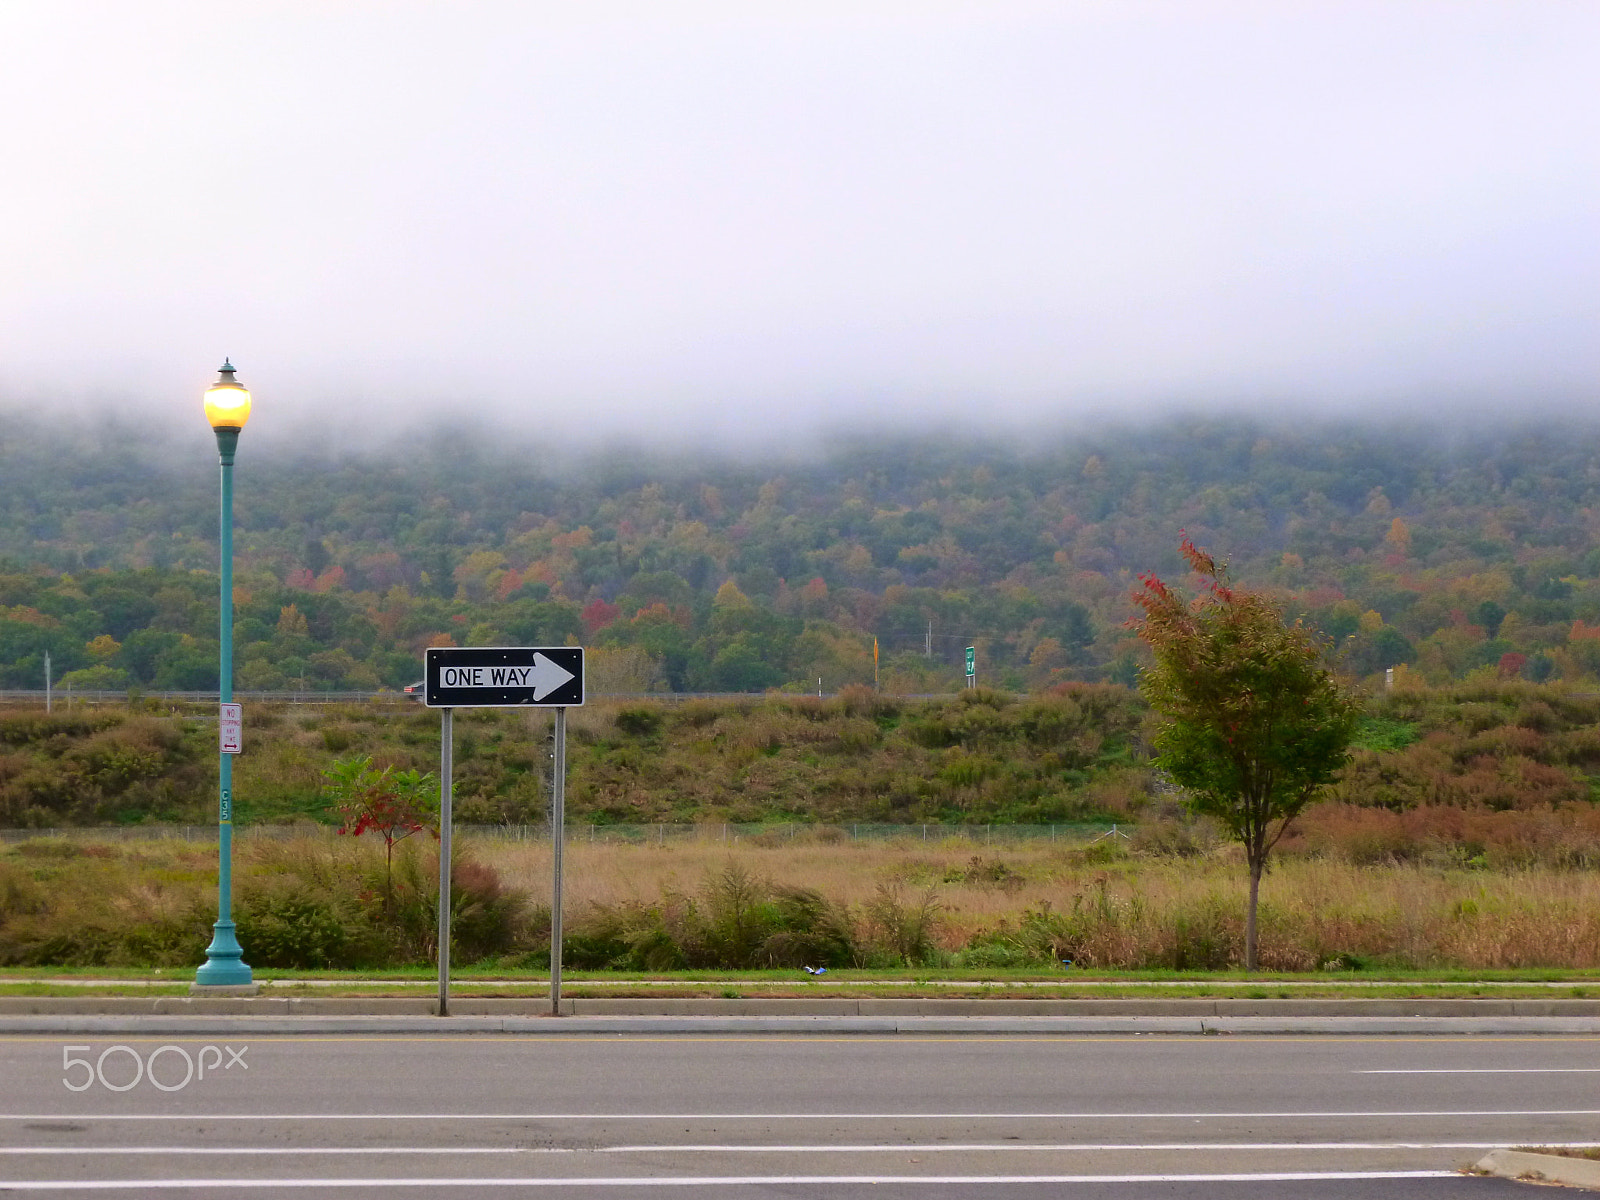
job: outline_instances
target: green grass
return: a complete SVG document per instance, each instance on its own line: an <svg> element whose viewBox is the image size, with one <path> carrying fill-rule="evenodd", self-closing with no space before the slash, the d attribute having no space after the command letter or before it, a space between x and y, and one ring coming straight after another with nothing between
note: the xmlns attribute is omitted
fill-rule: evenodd
<svg viewBox="0 0 1600 1200"><path fill-rule="evenodd" d="M565 972L563 993L572 997L866 998L1155 999L1211 999L1216 998L1378 1000L1425 999L1567 999L1592 994L1595 972L1538 973L1572 987L1550 987L1514 972L1484 972L1482 979L1456 980L1454 972L1408 972L1388 978L1208 973L1198 976L1164 972L1097 972L1087 977L1069 979L1036 971L965 972L958 970L881 971L841 969L822 977L803 976L795 971ZM0 971L0 995L149 997L187 994L193 970L42 972L10 968ZM263 995L416 997L427 993L437 979L433 969L418 968L377 972L262 970L254 973ZM452 993L460 997L534 997L548 993L548 975L537 971L512 972L493 965L479 964L452 972ZM90 987L70 985L70 978L105 981Z"/></svg>

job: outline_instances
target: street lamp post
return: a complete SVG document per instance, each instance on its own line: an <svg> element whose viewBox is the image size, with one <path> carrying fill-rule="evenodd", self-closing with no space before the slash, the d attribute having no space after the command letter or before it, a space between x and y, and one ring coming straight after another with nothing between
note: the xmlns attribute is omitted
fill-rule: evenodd
<svg viewBox="0 0 1600 1200"><path fill-rule="evenodd" d="M232 702L233 620L232 544L232 471L239 434L250 416L251 395L235 378L235 368L225 359L217 381L205 392L204 409L216 436L221 471L220 548L220 632L219 703L227 706ZM233 807L232 782L232 753L219 751L219 900L213 940L206 950L207 960L197 971L196 988L221 987L236 988L253 986L251 968L242 961L243 951L237 939L231 912L231 854Z"/></svg>

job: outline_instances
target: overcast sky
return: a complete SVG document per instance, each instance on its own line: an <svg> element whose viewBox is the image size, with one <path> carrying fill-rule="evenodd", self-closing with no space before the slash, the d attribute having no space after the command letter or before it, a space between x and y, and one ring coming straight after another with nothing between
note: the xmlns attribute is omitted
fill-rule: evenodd
<svg viewBox="0 0 1600 1200"><path fill-rule="evenodd" d="M257 395L255 422L299 438L330 418L351 427L484 410L531 430L764 436L863 419L902 427L956 420L1064 427L1085 415L1174 406L1389 412L1491 406L1595 409L1600 388L1600 5L1590 0L1260 2L698 3L308 2L0 0L0 406L118 401L198 422L198 395L226 353Z"/></svg>

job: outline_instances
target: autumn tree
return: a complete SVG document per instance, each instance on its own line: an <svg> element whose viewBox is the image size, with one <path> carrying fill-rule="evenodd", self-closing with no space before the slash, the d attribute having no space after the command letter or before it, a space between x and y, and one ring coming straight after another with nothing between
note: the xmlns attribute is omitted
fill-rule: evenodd
<svg viewBox="0 0 1600 1200"><path fill-rule="evenodd" d="M396 844L424 830L438 834L437 784L434 775L416 770L396 771L391 767L375 768L370 756L357 756L335 762L325 773L325 788L342 820L338 833L358 837L371 831L383 839L386 853L385 908L393 906L392 859Z"/></svg>
<svg viewBox="0 0 1600 1200"><path fill-rule="evenodd" d="M1344 765L1362 706L1328 668L1329 643L1299 622L1287 623L1280 608L1265 595L1229 585L1226 568L1185 537L1180 548L1185 559L1204 582L1192 601L1153 575L1145 574L1133 599L1144 614L1132 624L1154 653L1154 664L1140 672L1140 690L1163 720L1155 741L1158 765L1186 792L1190 809L1215 817L1244 848L1249 872L1244 969L1254 971L1257 963L1257 910L1260 881L1270 853L1289 825Z"/></svg>

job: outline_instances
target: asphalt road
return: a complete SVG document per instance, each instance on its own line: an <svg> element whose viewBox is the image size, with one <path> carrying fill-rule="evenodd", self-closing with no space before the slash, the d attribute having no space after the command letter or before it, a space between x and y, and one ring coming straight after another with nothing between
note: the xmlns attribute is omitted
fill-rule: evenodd
<svg viewBox="0 0 1600 1200"><path fill-rule="evenodd" d="M911 1199L1196 1197L1343 1200L1360 1197L1489 1199L1528 1195L1525 1185L1452 1175L1497 1145L1600 1142L1600 1038L1134 1037L309 1037L186 1039L11 1037L0 1040L0 1193L248 1195L640 1197L644 1195Z"/></svg>

